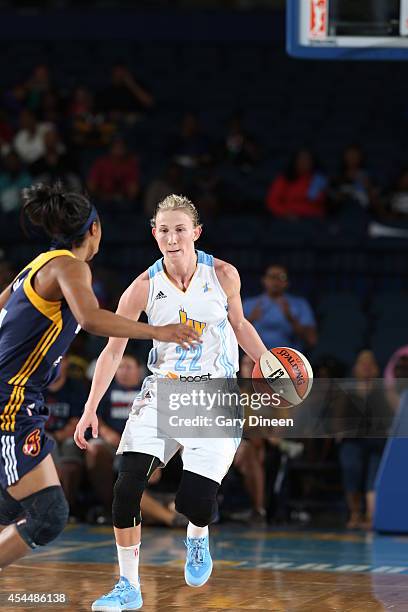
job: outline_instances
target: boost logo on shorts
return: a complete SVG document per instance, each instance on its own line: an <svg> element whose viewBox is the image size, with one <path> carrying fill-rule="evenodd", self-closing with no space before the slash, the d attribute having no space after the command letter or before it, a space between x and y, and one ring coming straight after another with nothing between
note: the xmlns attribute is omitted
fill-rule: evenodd
<svg viewBox="0 0 408 612"><path fill-rule="evenodd" d="M23 446L23 453L30 456L34 457L39 454L41 449L40 436L40 429L36 429L28 435Z"/></svg>
<svg viewBox="0 0 408 612"><path fill-rule="evenodd" d="M200 375L195 375L183 376L181 374L179 378L181 382L199 382L207 380L211 380L211 378L212 378L210 373L206 373L208 374Z"/></svg>

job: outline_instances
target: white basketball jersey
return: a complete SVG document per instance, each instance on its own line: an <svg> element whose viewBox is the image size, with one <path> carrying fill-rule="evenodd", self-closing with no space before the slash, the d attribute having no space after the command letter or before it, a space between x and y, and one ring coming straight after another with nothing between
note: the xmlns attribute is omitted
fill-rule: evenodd
<svg viewBox="0 0 408 612"><path fill-rule="evenodd" d="M227 317L227 298L216 276L213 257L201 251L197 251L197 268L185 293L176 287L167 276L163 268L163 259L159 260L149 268L150 291L146 311L150 325L162 325L176 323L185 323L197 330L201 337L203 344L185 349L174 343L167 343L154 340L147 364L152 373L161 376L173 378L186 377L195 377L190 379L198 381L201 376L204 380L208 374L213 378L228 378L235 377L238 367L238 344L231 325Z"/></svg>

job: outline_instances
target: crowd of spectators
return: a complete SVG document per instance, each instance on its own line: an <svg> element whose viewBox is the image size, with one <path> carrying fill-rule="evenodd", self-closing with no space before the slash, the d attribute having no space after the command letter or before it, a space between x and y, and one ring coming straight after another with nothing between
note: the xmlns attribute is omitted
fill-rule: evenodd
<svg viewBox="0 0 408 612"><path fill-rule="evenodd" d="M408 378L408 348L404 345L390 357L383 378L374 353L367 349L356 354L354 364L349 368L327 355L313 364L316 379L324 382L323 387L317 385L315 404L322 403L322 419L334 419L337 424L320 445L308 431L306 437L287 439L274 431L261 430L255 435L247 430L221 492L221 518L244 521L254 524L289 520L295 517L303 522L314 518L313 511L294 512L289 503L290 488L296 485L296 466L302 466L302 503L307 509L307 496L311 496L313 487L307 468L335 459L338 489L344 492L344 521L348 529L371 529L375 501L374 482L388 433L399 406L399 399ZM103 524L110 523L113 485L117 468L116 450L132 404L146 374L145 363L132 352L125 354L114 379L99 406L99 434L97 439L89 438L89 450L85 453L79 450L73 441L73 433L84 408L95 364L82 339L87 336L83 333L78 336L69 355L62 360L60 375L48 388L44 397L50 413L47 425L48 434L55 439L56 445L53 455L63 487L70 505L71 520ZM318 322L306 298L288 292L289 284L288 271L282 264L268 265L262 276L263 294L244 300L244 312L256 327L267 346L279 345L296 347L309 355L318 340ZM156 470L142 499L142 510L145 523L169 526L182 526L184 518L175 511L174 498L181 469L180 458L176 458L166 470ZM252 393L251 378L254 363L243 354L240 364L241 391ZM0 286L6 285L13 276L13 270L3 261L0 267ZM348 377L348 393L339 393L335 379ZM321 501L325 512L330 513L331 496L325 500L323 492ZM239 480L238 500L233 493L234 483ZM372 429L379 421L380 426L375 436ZM320 487L325 482L321 476Z"/></svg>
<svg viewBox="0 0 408 612"><path fill-rule="evenodd" d="M113 65L110 79L100 91L92 91L87 85L79 85L71 91L59 91L47 65L38 65L24 82L15 83L0 96L0 221L7 223L7 216L19 216L21 189L35 182L50 182L61 178L72 190L87 189L102 209L138 212L150 217L158 201L175 192L191 196L205 219L224 212L244 211L290 221L331 218L341 215L363 214L368 218L397 224L408 215L408 169L402 167L390 186L377 183L361 146L351 142L339 156L338 172L330 174L311 149L301 147L286 161L276 158L263 194L245 201L234 182L242 186L268 161L267 144L247 130L245 114L234 112L216 137L210 135L198 112L180 112L180 124L167 126L157 156L164 162L161 171L149 168L149 156L140 142L147 142L143 126L147 117L160 116L160 107L151 89L130 72L123 63ZM143 366L134 355L126 355L100 407L99 439L91 440L90 451L84 454L73 444L72 435L83 408L89 386L87 364L96 355L87 353L79 336L76 348L62 363L60 378L47 390L46 401L51 414L47 429L56 442L54 456L73 517L102 523L109 521L114 476L116 468L115 453L133 398L139 389L144 375ZM310 353L318 341L318 323L308 300L290 293L288 271L281 263L267 266L261 280L265 292L244 301L244 311L268 346L291 346ZM272 435L243 441L226 483L237 473L247 494L251 520L276 519L270 496L281 496L290 463L311 452L309 442L281 439ZM387 436L371 439L333 435L334 449L343 484L348 512L348 528L371 527L374 500L373 483ZM408 377L408 351L405 346L391 358L385 373L386 386L380 390L374 383L381 373L374 354L367 350L356 354L353 369L345 372L358 381L352 395L341 406L344 415L357 404L379 409L390 422L398 406L401 387L397 381ZM141 503L144 520L171 526L183 523L172 503L179 464L169 477L156 470ZM16 273L10 264L0 258L0 288L6 286ZM335 377L330 357L325 365L314 364L317 377ZM110 299L105 293L103 279L96 271L94 283L101 305ZM243 357L240 376L250 379L252 363ZM326 446L319 454L323 458L328 455Z"/></svg>
<svg viewBox="0 0 408 612"><path fill-rule="evenodd" d="M180 109L179 124L164 126L161 140L153 154L155 161L151 163L153 145L142 127L146 118L160 118L161 108L150 87L133 75L125 64L118 62L112 67L110 79L99 91L93 91L86 85L78 85L71 91L57 89L47 64L36 65L25 81L12 84L0 97L0 213L5 215L19 211L19 189L34 181L50 181L58 177L74 189L84 188L113 210L118 207L149 215L156 201L172 191L182 191L197 203L205 218L225 212L248 211L294 221L306 218L330 218L346 211L351 215L360 209L369 217L397 223L407 216L407 170L402 166L390 185L378 184L361 145L352 142L339 156L338 172L331 172L320 163L315 152L306 147L298 148L287 162L275 152L272 160L267 138L256 137L247 129L248 115L235 111L215 135L208 131L198 112ZM251 195L244 185L261 168L264 177L269 163L271 168L263 194Z"/></svg>

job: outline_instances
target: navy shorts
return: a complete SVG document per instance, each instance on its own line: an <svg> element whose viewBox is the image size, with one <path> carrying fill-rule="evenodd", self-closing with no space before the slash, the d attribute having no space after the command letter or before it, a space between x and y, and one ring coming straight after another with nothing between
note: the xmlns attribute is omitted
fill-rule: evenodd
<svg viewBox="0 0 408 612"><path fill-rule="evenodd" d="M48 409L44 406L42 396L28 396L16 415L15 432L0 430L0 487L6 489L15 483L39 464L52 450L55 442L47 436L44 431L45 424L48 418ZM0 406L4 406L8 399L0 394Z"/></svg>

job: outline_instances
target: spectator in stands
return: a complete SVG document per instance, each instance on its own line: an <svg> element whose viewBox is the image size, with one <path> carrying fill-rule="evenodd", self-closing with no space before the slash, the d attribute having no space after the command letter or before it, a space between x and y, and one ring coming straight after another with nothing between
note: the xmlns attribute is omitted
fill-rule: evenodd
<svg viewBox="0 0 408 612"><path fill-rule="evenodd" d="M193 112L186 112L182 118L179 133L172 137L169 146L169 154L178 164L186 168L195 168L201 164L209 161L211 157L210 152L210 141L204 133L197 114Z"/></svg>
<svg viewBox="0 0 408 612"><path fill-rule="evenodd" d="M390 220L404 220L408 219L408 167L405 167L400 173L392 188L390 193L386 201L386 207L385 216Z"/></svg>
<svg viewBox="0 0 408 612"><path fill-rule="evenodd" d="M25 104L27 108L34 112L40 112L46 95L54 92L54 89L51 80L49 69L47 65L42 62L34 67L31 75L24 85L25 91Z"/></svg>
<svg viewBox="0 0 408 612"><path fill-rule="evenodd" d="M314 218L323 217L325 213L327 179L319 170L315 156L308 149L303 149L296 152L290 161L285 173L278 176L271 184L267 193L266 202L268 210L277 217L295 220L302 218Z"/></svg>
<svg viewBox="0 0 408 612"><path fill-rule="evenodd" d="M138 195L140 186L139 182L140 178L139 164L136 156L129 152L125 143L122 138L117 137L113 142L108 154L97 159L91 167L88 179L88 187L91 194L97 197L101 200L134 200Z"/></svg>
<svg viewBox="0 0 408 612"><path fill-rule="evenodd" d="M228 124L224 142L223 143L222 158L229 160L243 172L246 173L250 172L259 161L260 157L260 148L258 144L250 134L246 130L243 125L242 113L235 113L230 119Z"/></svg>
<svg viewBox="0 0 408 612"><path fill-rule="evenodd" d="M363 350L357 356L353 369L354 387L344 395L342 405L336 404L339 414L344 420L344 430L357 437L343 437L337 434L337 440L340 441L339 455L349 514L347 528L371 528L375 501L374 484L376 475L383 451L387 432L392 422L392 410L387 401L384 390L377 379L380 371L374 354L369 350ZM373 436L378 432L378 438Z"/></svg>
<svg viewBox="0 0 408 612"><path fill-rule="evenodd" d="M20 129L17 133L14 139L14 146L18 154L25 164L31 165L44 155L45 151L44 135L49 128L49 124L42 123L38 123L36 116L31 110L22 110L20 117Z"/></svg>
<svg viewBox="0 0 408 612"><path fill-rule="evenodd" d="M166 167L162 175L154 179L147 187L144 199L144 211L147 217L151 217L158 203L164 199L167 196L173 193L186 193L186 187L183 173L183 169L178 163L171 161Z"/></svg>
<svg viewBox="0 0 408 612"><path fill-rule="evenodd" d="M408 345L406 345L401 347L393 353L386 366L384 373L384 378L386 389L387 399L395 413L399 408L401 392L405 390L408 379Z"/></svg>
<svg viewBox="0 0 408 612"><path fill-rule="evenodd" d="M316 324L312 309L306 299L287 293L289 283L287 269L282 264L272 264L267 267L262 278L262 283L265 290L263 294L244 300L243 305L245 316L255 327L267 347L288 346L302 350L306 347L311 348L316 344L317 340Z"/></svg>
<svg viewBox="0 0 408 612"><path fill-rule="evenodd" d="M236 453L233 464L236 470L241 474L245 488L251 500L251 511L250 520L256 522L264 522L266 519L265 496L265 470L264 466L265 452L265 439L260 437L258 438L250 438L245 435ZM241 392L250 394L253 392L251 381L254 364L247 355L243 355L240 362L240 376L242 380L240 386Z"/></svg>
<svg viewBox="0 0 408 612"><path fill-rule="evenodd" d="M47 91L49 92L45 92L42 98L39 113L40 118L43 122L52 124L61 128L63 127L62 122L62 116L60 100L56 93L52 91Z"/></svg>
<svg viewBox="0 0 408 612"><path fill-rule="evenodd" d="M74 164L66 153L66 149L56 129L52 126L44 133L44 138L45 152L36 162L31 165L31 171L37 182L48 183L53 183L59 179L72 191L80 191L81 187L81 182L79 177L75 170Z"/></svg>
<svg viewBox="0 0 408 612"><path fill-rule="evenodd" d="M80 117L86 115L94 110L94 96L90 89L84 85L79 85L73 90L70 104L69 102L68 112L71 117Z"/></svg>
<svg viewBox="0 0 408 612"><path fill-rule="evenodd" d="M3 159L2 167L0 170L0 211L5 214L12 213L17 214L20 210L20 205L21 189L31 186L32 178L28 171L23 166L15 150L11 150Z"/></svg>
<svg viewBox="0 0 408 612"><path fill-rule="evenodd" d="M0 156L5 155L9 152L11 143L13 139L13 130L7 115L6 111L0 107Z"/></svg>
<svg viewBox="0 0 408 612"><path fill-rule="evenodd" d="M223 182L217 167L213 160L209 159L205 163L204 160L196 170L192 178L190 188L193 199L199 209L203 219L207 219L217 213L220 208L227 205L229 199Z"/></svg>
<svg viewBox="0 0 408 612"><path fill-rule="evenodd" d="M86 398L86 387L79 381L68 377L68 357L63 357L61 361L59 376L47 389L44 399L50 414L46 424L47 433L56 441L56 447L52 453L66 497L69 503L71 515L77 516L81 514L78 504L77 496L82 474L83 455L73 441L73 435L77 423L82 413Z"/></svg>
<svg viewBox="0 0 408 612"><path fill-rule="evenodd" d="M400 360L403 358L408 357L408 345L404 345L395 351L390 358L385 368L384 375L385 382L388 386L392 384L396 381L397 376L396 375L395 368Z"/></svg>
<svg viewBox="0 0 408 612"><path fill-rule="evenodd" d="M352 144L345 148L343 152L340 173L332 182L330 189L330 200L331 208L336 212L340 212L344 207L349 206L351 213L356 205L364 209L369 210L374 208L378 201L378 194L374 187L367 171L364 153L360 146L356 144Z"/></svg>
<svg viewBox="0 0 408 612"><path fill-rule="evenodd" d="M131 123L139 119L150 109L154 106L155 101L153 96L146 86L145 86L133 76L128 68L124 63L118 62L113 66L111 74L111 84L100 95L101 105L101 109L105 112L114 120L124 120Z"/></svg>
<svg viewBox="0 0 408 612"><path fill-rule="evenodd" d="M26 91L23 84L18 84L5 91L1 99L2 105L8 114L12 125L14 128L17 124L21 113L24 108Z"/></svg>
<svg viewBox="0 0 408 612"><path fill-rule="evenodd" d="M242 475L245 488L251 500L251 513L248 518L252 522L261 523L266 521L265 461L268 445L273 448L273 456L278 464L282 454L293 460L303 452L303 444L293 441L283 439L270 435L265 427L254 435L254 427L251 430L244 428L244 435L233 462L235 469ZM247 355L243 355L240 362L240 376L241 380L240 387L242 393L252 393L252 372L254 364ZM234 515L230 518L240 518L240 514ZM251 437L247 436L248 432L252 433ZM252 413L250 409L247 416Z"/></svg>
<svg viewBox="0 0 408 612"><path fill-rule="evenodd" d="M115 122L109 119L102 113L96 112L93 93L87 88L83 86L79 86L74 90L71 103L69 107L69 115L71 119L71 138L73 143L79 147L102 147L110 144L117 129Z"/></svg>

